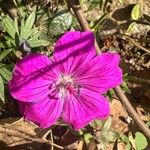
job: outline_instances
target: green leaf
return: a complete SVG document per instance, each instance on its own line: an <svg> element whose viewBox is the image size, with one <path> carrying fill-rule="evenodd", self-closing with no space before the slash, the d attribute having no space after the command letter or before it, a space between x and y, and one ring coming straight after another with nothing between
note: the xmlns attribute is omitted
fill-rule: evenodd
<svg viewBox="0 0 150 150"><path fill-rule="evenodd" d="M15 39L16 29L14 26L14 22L13 21L9 16L5 16L3 19L4 26L7 33L14 39Z"/></svg>
<svg viewBox="0 0 150 150"><path fill-rule="evenodd" d="M97 149L100 150L107 150L108 142L107 141L103 141L103 140L98 144L97 145Z"/></svg>
<svg viewBox="0 0 150 150"><path fill-rule="evenodd" d="M86 143L86 144L90 143L90 142L93 137L90 133L85 133L84 135L84 139Z"/></svg>
<svg viewBox="0 0 150 150"><path fill-rule="evenodd" d="M32 38L37 39L35 38L39 39L38 38L41 34L43 32L40 31L36 28L32 28L31 33L31 35L30 40Z"/></svg>
<svg viewBox="0 0 150 150"><path fill-rule="evenodd" d="M20 37L23 38L22 35L23 37L23 31L24 33L23 29L24 31L25 22L24 18L22 18L21 23L20 33Z"/></svg>
<svg viewBox="0 0 150 150"><path fill-rule="evenodd" d="M39 31L35 28L31 30L31 37L27 40L33 40L37 39L38 41L39 36L40 38L41 32L42 31ZM42 39L42 38L41 37L41 39Z"/></svg>
<svg viewBox="0 0 150 150"><path fill-rule="evenodd" d="M94 9L98 6L100 6L101 9L103 2L103 0L92 0L90 4L88 9L89 11Z"/></svg>
<svg viewBox="0 0 150 150"><path fill-rule="evenodd" d="M107 16L109 14L107 13L103 15L102 15L94 24L91 28L93 32L94 30L95 34L99 28L100 28L103 21Z"/></svg>
<svg viewBox="0 0 150 150"><path fill-rule="evenodd" d="M117 0L122 4L123 4L124 0Z"/></svg>
<svg viewBox="0 0 150 150"><path fill-rule="evenodd" d="M127 73L126 72L123 76L123 80L126 81L130 80L131 79L133 78Z"/></svg>
<svg viewBox="0 0 150 150"><path fill-rule="evenodd" d="M65 32L71 27L72 21L72 14L71 16L70 12L65 11L61 11L59 12L58 12L51 22L49 28L49 32L51 36L55 37L60 35Z"/></svg>
<svg viewBox="0 0 150 150"><path fill-rule="evenodd" d="M83 135L84 133L81 128L78 132L79 132L79 135Z"/></svg>
<svg viewBox="0 0 150 150"><path fill-rule="evenodd" d="M125 34L127 34L133 31L136 24L135 22L132 22L128 27Z"/></svg>
<svg viewBox="0 0 150 150"><path fill-rule="evenodd" d="M136 4L133 8L131 12L131 18L134 20L138 20L141 16L141 5L140 4Z"/></svg>
<svg viewBox="0 0 150 150"><path fill-rule="evenodd" d="M0 78L0 99L4 102L5 101L4 96L4 85L1 75Z"/></svg>
<svg viewBox="0 0 150 150"><path fill-rule="evenodd" d="M109 131L109 128L110 130L112 120L110 116L106 121L101 130L102 134L104 134Z"/></svg>
<svg viewBox="0 0 150 150"><path fill-rule="evenodd" d="M129 140L133 148L136 149L135 141L131 132L128 133Z"/></svg>
<svg viewBox="0 0 150 150"><path fill-rule="evenodd" d="M131 92L129 88L128 87L126 82L124 82L121 84L121 88L126 92L129 94L131 94Z"/></svg>
<svg viewBox="0 0 150 150"><path fill-rule="evenodd" d="M19 35L18 22L17 18L15 18L14 21L14 27L17 34Z"/></svg>
<svg viewBox="0 0 150 150"><path fill-rule="evenodd" d="M112 100L114 95L115 95L115 91L112 89L110 89L107 93L107 94L110 99L111 100Z"/></svg>
<svg viewBox="0 0 150 150"><path fill-rule="evenodd" d="M8 47L6 48L12 48L12 45L16 47L16 44L14 38L13 40L10 36L6 36L4 37L6 40L7 45L8 43Z"/></svg>
<svg viewBox="0 0 150 150"><path fill-rule="evenodd" d="M29 35L30 37L31 31L31 30L35 21L35 11L31 13L27 19L25 23L24 22L24 18L21 22L21 30L20 37L23 39L28 39Z"/></svg>
<svg viewBox="0 0 150 150"><path fill-rule="evenodd" d="M5 50L0 53L0 63L11 51L12 53L12 49L8 49L10 50Z"/></svg>
<svg viewBox="0 0 150 150"><path fill-rule="evenodd" d="M32 48L34 47L45 46L49 45L50 43L48 41L40 39L31 39L27 40L27 41Z"/></svg>
<svg viewBox="0 0 150 150"><path fill-rule="evenodd" d="M118 133L114 131L108 131L110 132L106 133L106 136L105 136L108 141L111 142L116 142L114 141L120 137L119 133Z"/></svg>
<svg viewBox="0 0 150 150"><path fill-rule="evenodd" d="M130 143L127 143L126 148L126 150L131 150L131 148L132 148Z"/></svg>
<svg viewBox="0 0 150 150"><path fill-rule="evenodd" d="M8 49L12 47L12 41L11 43L12 38L9 40L6 39L7 36L5 36L5 40L0 43L0 48ZM13 41L14 41L14 40L13 39Z"/></svg>
<svg viewBox="0 0 150 150"><path fill-rule="evenodd" d="M102 121L100 120L96 120L96 119L90 123L92 127L97 128L95 129L99 128L99 130L102 126Z"/></svg>
<svg viewBox="0 0 150 150"><path fill-rule="evenodd" d="M148 143L146 138L142 133L138 132L136 132L135 135L135 140L134 138L135 142L136 148L138 150L144 150L148 145Z"/></svg>
<svg viewBox="0 0 150 150"><path fill-rule="evenodd" d="M122 141L122 142L127 143L129 143L130 142L128 137L127 136L122 134L120 137Z"/></svg>
<svg viewBox="0 0 150 150"><path fill-rule="evenodd" d="M11 80L12 76L12 72L10 71L5 67L4 66L0 66L0 73L3 78L7 81Z"/></svg>
<svg viewBox="0 0 150 150"><path fill-rule="evenodd" d="M4 24L0 16L0 30L3 31L4 29Z"/></svg>

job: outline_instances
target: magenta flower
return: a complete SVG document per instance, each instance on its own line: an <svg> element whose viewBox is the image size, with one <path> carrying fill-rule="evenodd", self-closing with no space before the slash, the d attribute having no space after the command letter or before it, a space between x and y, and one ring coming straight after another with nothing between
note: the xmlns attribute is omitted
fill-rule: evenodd
<svg viewBox="0 0 150 150"><path fill-rule="evenodd" d="M84 32L68 32L58 40L55 47L54 54L52 58L48 58L47 56L40 54L30 54L26 56L16 64L13 74L13 78L9 83L10 92L13 97L18 100L18 104L21 112L25 118L34 122L38 124L42 128L46 128L50 126L56 122L58 118L62 118L65 122L70 124L75 129L79 129L83 127L88 124L91 120L96 119L103 119L107 117L110 113L109 104L106 98L99 94L104 94L109 89L121 84L122 80L122 72L118 65L120 58L118 54L107 52L109 53L104 53L98 56L96 56L94 44L94 36L92 32L88 31Z"/></svg>

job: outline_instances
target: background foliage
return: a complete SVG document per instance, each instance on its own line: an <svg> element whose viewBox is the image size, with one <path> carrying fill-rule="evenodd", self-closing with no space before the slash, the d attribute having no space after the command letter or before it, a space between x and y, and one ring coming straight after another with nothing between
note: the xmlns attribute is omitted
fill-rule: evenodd
<svg viewBox="0 0 150 150"><path fill-rule="evenodd" d="M51 56L53 53L53 46L56 40L65 32L71 30L82 30L72 11L68 7L66 1L56 0L51 1L49 0L35 0L31 1L27 0L1 0L0 3L1 6L0 11L0 97L1 103L0 107L3 112L7 112L8 107L7 106L10 102L11 97L8 92L7 84L12 75L14 64L20 59L27 54L33 52L33 53L38 52ZM147 61L149 56L144 47L142 52L139 49L141 44L147 48L149 39L148 32L150 28L150 18L149 13L143 5L145 4L135 1L131 4L124 0L80 0L80 3L83 7L85 15L89 23L90 28L95 34L100 47L104 51L116 51L121 54L123 58L133 65L130 67L136 69L139 67L140 69L144 67L148 68ZM125 134L123 133L119 133L111 128L112 122L111 117L104 121L95 120L85 128L78 132L72 131L73 135L77 135L80 139L84 140L87 147L94 141L97 148L103 150L107 149L108 145L112 143L114 144L114 150L116 143L123 142L126 146L127 150L133 149L138 150L144 149L149 145L144 135L138 131L133 133L130 131ZM128 81L132 78L129 74L125 74L123 83L121 86L123 90L129 94L132 94L128 86ZM133 45L130 46L130 51L128 56L122 49L129 44L124 41L130 41ZM134 39L135 36L145 36L145 41L138 43ZM110 101L115 97L113 89L106 94L110 99ZM126 45L122 48L120 44L122 41ZM141 27L143 34L138 32L139 27ZM150 124L150 120L146 122L148 126ZM139 64L139 60L144 62L140 63ZM58 126L62 126L61 122ZM119 9L115 8L119 7ZM134 49L133 52L131 50Z"/></svg>

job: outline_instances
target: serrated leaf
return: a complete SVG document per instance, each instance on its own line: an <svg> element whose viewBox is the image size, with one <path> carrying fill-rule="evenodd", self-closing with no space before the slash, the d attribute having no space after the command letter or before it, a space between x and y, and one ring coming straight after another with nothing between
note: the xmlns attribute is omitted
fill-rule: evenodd
<svg viewBox="0 0 150 150"><path fill-rule="evenodd" d="M15 39L16 29L14 26L14 22L13 21L9 16L5 16L3 19L4 26L7 33L14 39Z"/></svg>
<svg viewBox="0 0 150 150"><path fill-rule="evenodd" d="M13 50L11 49L7 50L5 50L0 53L0 62Z"/></svg>
<svg viewBox="0 0 150 150"><path fill-rule="evenodd" d="M85 133L84 135L84 139L87 144L90 143L90 142L93 137L90 133Z"/></svg>
<svg viewBox="0 0 150 150"><path fill-rule="evenodd" d="M0 98L3 102L3 104L5 100L4 97L4 85L1 75L0 77Z"/></svg>
<svg viewBox="0 0 150 150"><path fill-rule="evenodd" d="M31 39L27 40L27 41L32 48L42 46L46 46L50 44L48 41L40 39Z"/></svg>
<svg viewBox="0 0 150 150"><path fill-rule="evenodd" d="M31 34L31 30L35 21L35 12L32 12L29 16L25 22L24 24L24 18L21 22L21 27L20 38L24 39L28 39L28 38Z"/></svg>
<svg viewBox="0 0 150 150"><path fill-rule="evenodd" d="M61 11L59 12L58 12L51 22L49 28L49 32L50 36L54 36L54 37L58 36L63 33L67 31L70 27L72 23L72 14L71 16L70 12L65 11Z"/></svg>
<svg viewBox="0 0 150 150"><path fill-rule="evenodd" d="M135 142L136 148L138 150L144 150L148 145L148 143L146 138L142 133L138 132L136 132L135 135L135 140L134 138Z"/></svg>
<svg viewBox="0 0 150 150"><path fill-rule="evenodd" d="M35 11L31 13L27 19L25 23L25 28L29 31L27 32L31 31L33 25L35 21Z"/></svg>
<svg viewBox="0 0 150 150"><path fill-rule="evenodd" d="M12 76L12 72L7 69L7 68L3 66L1 67L0 65L0 75L7 81L11 80Z"/></svg>
<svg viewBox="0 0 150 150"><path fill-rule="evenodd" d="M104 134L109 131L109 130L111 126L112 120L110 116L106 121L101 130L102 133Z"/></svg>
<svg viewBox="0 0 150 150"><path fill-rule="evenodd" d="M141 5L140 4L136 4L132 9L131 14L131 18L134 20L138 20L141 16Z"/></svg>

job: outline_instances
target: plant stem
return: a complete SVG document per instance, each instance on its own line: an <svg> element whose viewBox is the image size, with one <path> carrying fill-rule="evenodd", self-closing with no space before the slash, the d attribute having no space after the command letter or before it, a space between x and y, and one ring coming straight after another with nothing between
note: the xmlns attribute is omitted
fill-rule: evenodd
<svg viewBox="0 0 150 150"><path fill-rule="evenodd" d="M140 43L138 43L134 40L128 36L124 35L124 37L128 40L138 48L141 50L142 50L147 53L150 54L150 50L149 50L144 47L140 45L138 44Z"/></svg>
<svg viewBox="0 0 150 150"><path fill-rule="evenodd" d="M124 93L124 92L119 86L115 88L115 91L123 105L125 107L129 114L137 124L139 127L143 132L148 139L150 139L150 130L145 124L142 120L141 121L137 113L134 109ZM67 0L68 6L73 9L74 12L83 30L90 30L90 27L89 29L88 24L86 18L85 18L81 7L79 3L79 0ZM99 49L97 42L96 45L97 53L99 54L101 53L100 48Z"/></svg>
<svg viewBox="0 0 150 150"><path fill-rule="evenodd" d="M150 87L150 80L149 79L145 79L134 77L132 76L130 80L132 82L139 84L145 85L149 87Z"/></svg>
<svg viewBox="0 0 150 150"><path fill-rule="evenodd" d="M89 30L90 32L90 29L88 25L88 23L85 17L82 9L80 5L79 6L79 1L77 0L67 0L68 7L73 9L74 13L75 13L76 17L77 18L80 25L83 31L88 31ZM98 55L99 53L100 55L101 51L96 41L95 40L96 51Z"/></svg>
<svg viewBox="0 0 150 150"><path fill-rule="evenodd" d="M49 141L33 136L29 134L27 134L18 130L12 129L9 125L5 125L4 127L4 125L0 125L0 133L5 135L6 134L8 136L12 136L22 139L26 140L22 142L25 142L21 144L25 144L26 142L30 142L30 141L39 143L44 144L44 143L46 144L50 144L50 145L59 149L65 149L61 146L56 144L51 141Z"/></svg>

